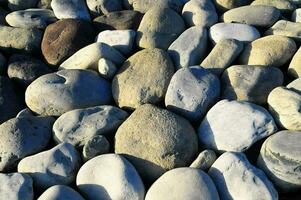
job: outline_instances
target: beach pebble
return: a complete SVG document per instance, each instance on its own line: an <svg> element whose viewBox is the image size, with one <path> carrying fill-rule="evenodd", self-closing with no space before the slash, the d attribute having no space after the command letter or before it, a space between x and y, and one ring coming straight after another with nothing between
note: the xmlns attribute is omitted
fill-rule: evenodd
<svg viewBox="0 0 301 200"><path fill-rule="evenodd" d="M292 14L291 20L294 22L299 22L300 24L301 20L301 8L298 8L297 10L296 8Z"/></svg>
<svg viewBox="0 0 301 200"><path fill-rule="evenodd" d="M101 77L102 76L104 78L108 79L112 79L116 73L118 69L114 63L107 59L101 58L98 63L98 71Z"/></svg>
<svg viewBox="0 0 301 200"><path fill-rule="evenodd" d="M301 23L297 23L289 21L283 20L279 20L269 29L264 33L267 35L279 35L289 37L297 41L301 41L301 34L300 36L301 28Z"/></svg>
<svg viewBox="0 0 301 200"><path fill-rule="evenodd" d="M288 72L288 74L295 78L297 78L301 77L301 48L299 48L297 52L294 55L289 65Z"/></svg>
<svg viewBox="0 0 301 200"><path fill-rule="evenodd" d="M37 200L84 200L84 199L80 194L70 187L63 185L56 185L47 189Z"/></svg>
<svg viewBox="0 0 301 200"><path fill-rule="evenodd" d="M283 13L289 13L293 12L296 8L296 7L293 3L293 2L286 0L256 0L252 2L251 5L264 5L276 7L278 9Z"/></svg>
<svg viewBox="0 0 301 200"><path fill-rule="evenodd" d="M190 166L192 168L200 169L204 170L208 170L210 168L217 158L216 153L212 150L203 150L193 162Z"/></svg>
<svg viewBox="0 0 301 200"><path fill-rule="evenodd" d="M121 11L122 9L122 0L86 0L87 4L88 7L92 14L95 15L107 14L111 12L117 11Z"/></svg>
<svg viewBox="0 0 301 200"><path fill-rule="evenodd" d="M216 4L215 5L219 11L223 12L234 8L248 5L251 1L252 0L214 0L212 1Z"/></svg>
<svg viewBox="0 0 301 200"><path fill-rule="evenodd" d="M90 21L90 16L85 0L52 0L51 3L51 8L52 8L55 15L58 19L65 19L69 18L74 19L80 19Z"/></svg>
<svg viewBox="0 0 301 200"><path fill-rule="evenodd" d="M132 7L133 9L142 13L146 13L149 10L154 7L163 8L170 8L180 13L182 9L184 3L183 0L124 0L122 1L126 1L127 7Z"/></svg>
<svg viewBox="0 0 301 200"><path fill-rule="evenodd" d="M85 144L83 148L83 153L82 153L84 161L90 160L91 159L99 155L109 153L110 148L110 144L108 140L104 137L106 136L98 135L94 135L96 136L91 137Z"/></svg>

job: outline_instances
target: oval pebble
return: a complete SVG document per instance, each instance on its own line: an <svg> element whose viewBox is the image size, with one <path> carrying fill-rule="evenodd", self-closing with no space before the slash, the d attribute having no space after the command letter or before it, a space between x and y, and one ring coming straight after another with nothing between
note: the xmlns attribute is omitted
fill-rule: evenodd
<svg viewBox="0 0 301 200"><path fill-rule="evenodd" d="M77 192L71 188L67 186L63 185L56 185L47 189L37 200L84 200L84 198Z"/></svg>

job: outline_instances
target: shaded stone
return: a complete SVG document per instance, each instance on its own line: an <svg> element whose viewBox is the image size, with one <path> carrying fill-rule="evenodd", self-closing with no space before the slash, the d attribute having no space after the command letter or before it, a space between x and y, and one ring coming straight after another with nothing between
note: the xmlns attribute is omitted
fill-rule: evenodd
<svg viewBox="0 0 301 200"><path fill-rule="evenodd" d="M192 168L200 169L204 170L208 170L210 168L217 158L217 157L214 151L210 150L203 150L193 162L190 166Z"/></svg>
<svg viewBox="0 0 301 200"><path fill-rule="evenodd" d="M70 187L62 185L56 185L47 189L37 200L84 200L84 198L77 192Z"/></svg>
<svg viewBox="0 0 301 200"><path fill-rule="evenodd" d="M23 10L28 8L32 8L36 6L38 2L38 0L7 0L8 4L8 8L13 11L18 10Z"/></svg>
<svg viewBox="0 0 301 200"><path fill-rule="evenodd" d="M215 4L218 10L223 11L229 10L235 8L248 5L251 1L252 0L213 0L213 1Z"/></svg>
<svg viewBox="0 0 301 200"><path fill-rule="evenodd" d="M297 52L294 55L290 63L288 70L288 74L294 77L294 78L298 78L301 77L301 48L299 48Z"/></svg>
<svg viewBox="0 0 301 200"><path fill-rule="evenodd" d="M109 153L110 148L110 144L106 138L104 136L100 135L97 135L92 137L87 141L83 148L83 157L84 161L90 160L91 159L99 155Z"/></svg>
<svg viewBox="0 0 301 200"><path fill-rule="evenodd" d="M86 1L84 0L52 0L51 3L51 7L55 15L58 19L65 19L69 18L74 19L80 19L89 21L90 19L90 15L88 9L86 5Z"/></svg>

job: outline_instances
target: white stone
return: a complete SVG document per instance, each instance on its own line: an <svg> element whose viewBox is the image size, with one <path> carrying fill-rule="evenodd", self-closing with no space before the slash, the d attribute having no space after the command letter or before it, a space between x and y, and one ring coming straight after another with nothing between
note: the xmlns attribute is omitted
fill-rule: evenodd
<svg viewBox="0 0 301 200"><path fill-rule="evenodd" d="M210 150L203 150L193 162L190 166L190 167L198 169L207 170L210 168L217 158L217 157L214 151Z"/></svg>
<svg viewBox="0 0 301 200"><path fill-rule="evenodd" d="M69 18L86 20L90 20L90 16L85 0L52 0L51 3L51 8L53 9L55 16L59 19L64 19Z"/></svg>
<svg viewBox="0 0 301 200"><path fill-rule="evenodd" d="M109 60L102 58L101 58L98 63L98 71L100 75L104 78L108 79L112 79L116 73L118 69L117 68L115 64Z"/></svg>
<svg viewBox="0 0 301 200"><path fill-rule="evenodd" d="M56 185L47 189L37 200L84 200L84 198L77 192L71 188L67 186L63 185Z"/></svg>

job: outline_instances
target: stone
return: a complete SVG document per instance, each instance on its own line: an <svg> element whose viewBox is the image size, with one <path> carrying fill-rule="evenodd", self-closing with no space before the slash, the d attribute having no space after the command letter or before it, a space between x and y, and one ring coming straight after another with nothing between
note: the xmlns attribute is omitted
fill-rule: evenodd
<svg viewBox="0 0 301 200"><path fill-rule="evenodd" d="M104 106L100 106L92 107L84 109L78 109L67 112L60 116L55 122L53 126L54 140L58 143L67 142L75 146L82 146L86 144L91 138L97 135L112 135L128 116L126 112L116 107L106 105Z"/></svg>
<svg viewBox="0 0 301 200"><path fill-rule="evenodd" d="M101 200L106 200L117 199L124 200L128 199L135 200L144 200L145 191L143 183L139 175L131 163L121 156L116 154L104 154L106 155L101 155L94 158L85 163L80 169L77 176L76 180L76 184L81 193L83 194L86 199Z"/></svg>
<svg viewBox="0 0 301 200"><path fill-rule="evenodd" d="M221 39L223 40L219 40L212 50L202 62L200 66L208 70L212 73L219 77L223 72L226 68L228 68L236 59L242 51L244 47L243 43L237 40L233 39Z"/></svg>
<svg viewBox="0 0 301 200"><path fill-rule="evenodd" d="M28 8L32 8L36 6L38 2L38 0L7 0L8 4L8 8L12 11L19 10L23 10Z"/></svg>
<svg viewBox="0 0 301 200"><path fill-rule="evenodd" d="M277 35L289 37L297 41L301 41L301 23L297 23L289 21L283 20L279 20L269 29L264 33L267 35Z"/></svg>
<svg viewBox="0 0 301 200"><path fill-rule="evenodd" d="M221 100L211 108L201 123L198 129L198 133L200 144L205 148L216 150L220 152L229 151L238 152L242 152L246 150L256 142L272 134L277 131L277 127L272 116L262 107L252 103L226 100Z"/></svg>
<svg viewBox="0 0 301 200"><path fill-rule="evenodd" d="M159 49L145 49L138 52L129 58L122 66L117 74L114 78L112 82L112 89L113 97L115 101L120 108L125 108L134 109L143 104L150 103L154 104L158 103L163 100L169 83L172 76L174 72L174 67L172 62L167 52Z"/></svg>
<svg viewBox="0 0 301 200"><path fill-rule="evenodd" d="M189 0L184 6L182 12L182 16L186 23L189 27L194 26L201 26L206 27L208 28L214 24L218 21L218 16L216 12L214 4L210 1L204 0Z"/></svg>
<svg viewBox="0 0 301 200"><path fill-rule="evenodd" d="M87 161L99 155L109 153L110 149L110 144L106 138L104 136L100 135L96 135L92 137L85 143L85 144L83 148L83 153L82 153L84 161Z"/></svg>
<svg viewBox="0 0 301 200"><path fill-rule="evenodd" d="M220 199L216 188L213 182L209 176L204 172L202 170L184 167L183 168L179 168L171 170L162 175L150 188L147 193L145 200L157 200L161 199L168 200L182 199L189 200L193 200L197 199L202 200L218 200Z"/></svg>
<svg viewBox="0 0 301 200"><path fill-rule="evenodd" d="M301 48L299 48L297 52L294 55L289 65L288 72L288 74L295 78L297 78L301 77Z"/></svg>
<svg viewBox="0 0 301 200"><path fill-rule="evenodd" d="M2 76L0 76L0 124L16 116L17 113L22 109L23 105L21 100L15 90L13 83L9 78Z"/></svg>
<svg viewBox="0 0 301 200"><path fill-rule="evenodd" d="M51 65L60 65L64 61L75 53L82 48L90 44L94 41L95 37L94 29L92 25L88 22L82 20L70 19L62 19L48 26L45 31L41 45L42 53L46 61Z"/></svg>
<svg viewBox="0 0 301 200"><path fill-rule="evenodd" d="M133 9L142 13L145 13L154 7L161 8L169 8L174 10L179 13L180 13L184 4L185 3L181 0L128 0L128 5L130 5Z"/></svg>
<svg viewBox="0 0 301 200"><path fill-rule="evenodd" d="M32 56L24 54L13 54L9 59L8 64L8 68L7 73L10 79L11 79L20 85L25 88L32 82L36 79L41 76L53 72L48 68L49 67L40 60Z"/></svg>
<svg viewBox="0 0 301 200"><path fill-rule="evenodd" d="M70 187L63 185L56 185L47 189L37 200L84 200L84 198L77 192Z"/></svg>
<svg viewBox="0 0 301 200"><path fill-rule="evenodd" d="M252 1L250 0L213 0L213 3L214 1L216 7L218 10L223 12L231 9L243 6L250 5L248 4Z"/></svg>
<svg viewBox="0 0 301 200"><path fill-rule="evenodd" d="M117 65L122 65L122 64L125 60L125 59L121 53L114 48L104 43L93 43L79 50L61 64L59 69L89 69L93 70L98 71L98 63L101 58L103 58L107 59L111 61Z"/></svg>
<svg viewBox="0 0 301 200"><path fill-rule="evenodd" d="M296 79L290 83L286 86L287 88L293 90L297 92L301 92L301 78L297 78L299 79Z"/></svg>
<svg viewBox="0 0 301 200"><path fill-rule="evenodd" d="M207 48L207 36L208 34L206 29L202 27L198 26L195 26L190 28L185 31L169 46L168 51L169 54L172 59L176 69L179 69L183 67L187 67L199 64L200 62L205 56ZM186 42L189 41L189 43Z"/></svg>
<svg viewBox="0 0 301 200"><path fill-rule="evenodd" d="M152 183L163 174L167 171L175 168L187 166L192 162L196 155L198 147L197 136L191 124L185 119L167 110L159 108L150 104L146 104L137 108L131 115L118 129L115 136L115 153L123 155L135 166L145 183Z"/></svg>
<svg viewBox="0 0 301 200"><path fill-rule="evenodd" d="M138 47L145 48L158 48L166 50L171 44L185 29L185 24L181 16L171 9L167 8L163 8L153 7L145 13L140 24L136 37L136 42Z"/></svg>
<svg viewBox="0 0 301 200"><path fill-rule="evenodd" d="M259 38L260 38L260 34L258 30L254 27L246 24L234 23L218 23L209 28L209 36L212 42L215 44L224 39L233 39L246 43L251 42Z"/></svg>
<svg viewBox="0 0 301 200"><path fill-rule="evenodd" d="M52 10L46 9L42 9L32 8L34 9L29 9L25 10L17 11L10 13L6 16L6 20L9 25L13 27L31 28L35 28L44 29L46 28L48 24L54 23L57 20Z"/></svg>
<svg viewBox="0 0 301 200"><path fill-rule="evenodd" d="M269 93L275 88L283 84L284 75L280 69L274 67L270 67L250 65L235 65L225 70L221 78L221 85L223 86L222 97L223 98L232 100L245 101L251 102L257 104L266 104Z"/></svg>
<svg viewBox="0 0 301 200"><path fill-rule="evenodd" d="M42 115L48 115L59 116L66 112L71 110L90 107L98 105L103 105L111 103L111 90L110 83L93 72L86 70L62 70L57 72L41 76L29 85L25 93L25 100L28 107L35 112Z"/></svg>
<svg viewBox="0 0 301 200"><path fill-rule="evenodd" d="M88 9L86 5L86 1L84 0L52 0L51 3L51 7L55 15L58 19L65 19L69 18L74 19L78 19L90 21L90 15Z"/></svg>
<svg viewBox="0 0 301 200"><path fill-rule="evenodd" d="M17 166L18 161L27 156L38 152L44 149L47 145L51 137L51 128L54 121L53 117L43 117L27 116L25 117L21 116L16 118L13 118L5 122L0 125L0 133L1 137L0 144L0 155L1 159L0 164L0 171L8 171L13 169Z"/></svg>
<svg viewBox="0 0 301 200"><path fill-rule="evenodd" d="M274 118L277 123L277 124L286 129L291 130L297 130L301 131L301 113L300 109L301 105L301 92L295 89L291 88L282 87L278 87L273 90L270 93L268 97L268 101L269 109Z"/></svg>
<svg viewBox="0 0 301 200"><path fill-rule="evenodd" d="M168 110L177 113L191 121L198 121L204 116L211 106L212 106L218 101L220 94L220 82L218 78L207 70L198 66L195 66L187 68L183 68L177 71L172 78L168 87L165 98L165 104Z"/></svg>
<svg viewBox="0 0 301 200"><path fill-rule="evenodd" d="M97 42L105 43L113 47L124 55L130 55L133 49L133 45L135 40L136 32L132 30L106 30L108 31L103 31L99 33L96 39Z"/></svg>
<svg viewBox="0 0 301 200"><path fill-rule="evenodd" d="M271 36L266 36L258 39L246 45L243 51L240 56L240 64L249 65L264 65L268 66L279 67L283 65L289 61L293 56L297 49L296 43L291 39L284 36L270 35Z"/></svg>
<svg viewBox="0 0 301 200"><path fill-rule="evenodd" d="M0 26L0 50L1 50L8 53L38 53L40 50L40 45L42 38L42 32L37 29L18 28L14 27L6 26Z"/></svg>
<svg viewBox="0 0 301 200"><path fill-rule="evenodd" d="M2 75L6 72L7 68L7 62L5 57L0 51L0 75Z"/></svg>
<svg viewBox="0 0 301 200"><path fill-rule="evenodd" d="M101 31L110 30L129 30L127 29L137 30L142 19L143 15L139 12L131 10L125 10L121 11L113 12L106 14L108 15L104 15L94 18L93 22L96 28L101 32Z"/></svg>
<svg viewBox="0 0 301 200"><path fill-rule="evenodd" d="M285 0L256 0L252 2L251 5L264 5L276 7L278 9L283 13L287 13L288 14L292 12L296 9L296 7L292 2Z"/></svg>
<svg viewBox="0 0 301 200"><path fill-rule="evenodd" d="M28 117L34 116L33 112L28 108L25 108L19 112L16 117L17 118L23 117L27 117L30 116Z"/></svg>
<svg viewBox="0 0 301 200"><path fill-rule="evenodd" d="M51 9L51 1L53 0L39 0L38 5L37 4L38 8L48 9Z"/></svg>
<svg viewBox="0 0 301 200"><path fill-rule="evenodd" d="M122 0L87 0L87 5L89 9L92 13L94 15L107 14L111 12L120 11L122 10Z"/></svg>
<svg viewBox="0 0 301 200"><path fill-rule="evenodd" d="M248 5L250 6L245 6L232 9L224 13L222 17L222 20L227 23L240 23L266 28L271 26L277 21L280 16L280 11L276 8L272 6L256 5Z"/></svg>
<svg viewBox="0 0 301 200"><path fill-rule="evenodd" d="M273 182L281 192L291 192L300 190L301 186L301 174L300 170L301 162L301 148L300 144L301 136L301 132L291 131L281 131L267 138L261 148L259 156L257 161L257 165L262 169Z"/></svg>
<svg viewBox="0 0 301 200"><path fill-rule="evenodd" d="M102 76L104 78L108 79L112 79L115 75L118 70L115 64L109 60L102 58L101 58L98 63L98 71L101 77Z"/></svg>
<svg viewBox="0 0 301 200"><path fill-rule="evenodd" d="M292 14L291 20L294 22L299 22L300 24L301 20L301 8L298 8L297 10L296 8Z"/></svg>
<svg viewBox="0 0 301 200"><path fill-rule="evenodd" d="M217 157L214 151L210 150L203 150L193 162L190 166L192 168L200 169L204 170L208 170L216 160L217 158Z"/></svg>
<svg viewBox="0 0 301 200"><path fill-rule="evenodd" d="M33 182L30 176L25 174L15 173L6 174L0 173L0 198L2 199L17 200L21 199L24 200L32 200L34 199L33 186Z"/></svg>
<svg viewBox="0 0 301 200"><path fill-rule="evenodd" d="M18 172L25 173L29 174L32 178L36 184L35 187L39 189L44 190L52 186L57 185L67 185L71 183L75 180L76 174L80 167L81 161L80 155L72 145L67 143L62 143L49 150L41 152L37 154L26 157L21 160L18 165Z"/></svg>
<svg viewBox="0 0 301 200"><path fill-rule="evenodd" d="M257 199L274 200L278 200L278 194L276 190L263 171L250 164L246 157L243 153L226 152L217 159L209 170L209 174L215 184L220 195L224 200L239 199L252 200Z"/></svg>

